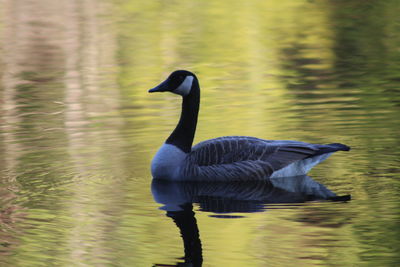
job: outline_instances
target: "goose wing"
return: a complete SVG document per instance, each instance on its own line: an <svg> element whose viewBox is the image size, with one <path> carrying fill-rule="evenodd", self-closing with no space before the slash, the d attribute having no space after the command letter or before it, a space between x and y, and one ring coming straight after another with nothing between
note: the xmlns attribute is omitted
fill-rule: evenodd
<svg viewBox="0 0 400 267"><path fill-rule="evenodd" d="M315 145L296 141L275 141L243 136L230 136L207 140L200 143L193 147L187 158L188 167L186 169L184 175L195 177L202 179L206 178L223 180L242 179L262 179L270 176L273 172L282 168L294 162L317 154L320 149L319 145Z"/></svg>

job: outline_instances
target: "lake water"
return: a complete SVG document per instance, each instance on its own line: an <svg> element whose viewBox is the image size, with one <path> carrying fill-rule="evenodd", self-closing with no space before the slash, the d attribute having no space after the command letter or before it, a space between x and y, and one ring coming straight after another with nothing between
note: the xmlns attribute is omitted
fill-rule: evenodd
<svg viewBox="0 0 400 267"><path fill-rule="evenodd" d="M400 265L400 15L400 6L397 0L377 1L302 1L226 1L41 0L29 1L2 0L0 4L0 124L0 267L37 266L176 266L199 265L202 257L203 266L390 266ZM202 102L195 142L224 135L246 135L269 139L285 139L319 143L341 142L352 147L351 152L339 152L298 180L276 181L273 188L265 184L225 185L153 183L149 168L152 157L176 124L180 113L180 98L171 94L148 94L147 90L160 82L174 69L187 69L197 73L202 91ZM351 194L352 201L322 201L310 197L308 190L320 190L341 196ZM185 254L181 232L187 245L185 265ZM171 198L179 199L178 203L169 203Z"/></svg>

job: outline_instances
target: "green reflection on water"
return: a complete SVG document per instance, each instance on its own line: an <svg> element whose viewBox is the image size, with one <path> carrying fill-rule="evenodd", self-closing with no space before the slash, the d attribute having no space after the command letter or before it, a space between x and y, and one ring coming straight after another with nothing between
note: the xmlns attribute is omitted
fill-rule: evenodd
<svg viewBox="0 0 400 267"><path fill-rule="evenodd" d="M196 213L204 251L204 264L210 266L261 266L268 264L283 266L294 261L300 266L321 265L348 266L357 265L391 266L399 262L399 166L399 142L400 26L398 1L184 1L44 1L2 1L0 59L1 86L0 187L0 265L9 266L85 266L148 266L155 263L172 263L183 254L178 229L157 209L150 192L149 161L174 126L180 113L180 100L171 95L148 96L147 90L175 69L187 68L198 74L202 89L202 105L195 142L222 135L249 135L269 139L292 139L313 142L342 142L353 147L353 151L336 155L310 173L314 178L339 194L351 193L355 199L346 205L308 204L285 210L273 210L233 220L215 219L202 212Z"/></svg>

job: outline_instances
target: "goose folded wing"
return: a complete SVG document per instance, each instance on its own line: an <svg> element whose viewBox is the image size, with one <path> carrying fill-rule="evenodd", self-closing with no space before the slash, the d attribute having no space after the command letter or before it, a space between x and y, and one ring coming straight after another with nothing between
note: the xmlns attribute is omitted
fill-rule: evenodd
<svg viewBox="0 0 400 267"><path fill-rule="evenodd" d="M259 176L262 175L270 175L275 171L280 169L296 161L311 157L316 154L319 149L317 145L294 141L272 141L249 137L231 136L233 137L222 137L202 142L193 147L192 151L188 156L188 163L194 167L198 167L199 171L193 170L193 172L206 172L208 176L218 172L224 172L231 175L246 175L246 174Z"/></svg>

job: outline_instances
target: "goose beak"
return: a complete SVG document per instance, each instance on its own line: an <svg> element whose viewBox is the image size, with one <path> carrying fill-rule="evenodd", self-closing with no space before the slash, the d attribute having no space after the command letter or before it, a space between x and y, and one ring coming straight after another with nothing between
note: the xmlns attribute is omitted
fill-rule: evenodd
<svg viewBox="0 0 400 267"><path fill-rule="evenodd" d="M150 93L157 92L161 92L168 91L168 85L167 80L163 82L157 86L153 88L148 91Z"/></svg>

